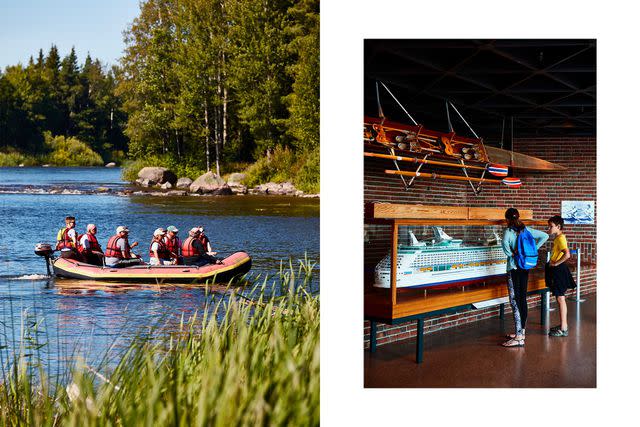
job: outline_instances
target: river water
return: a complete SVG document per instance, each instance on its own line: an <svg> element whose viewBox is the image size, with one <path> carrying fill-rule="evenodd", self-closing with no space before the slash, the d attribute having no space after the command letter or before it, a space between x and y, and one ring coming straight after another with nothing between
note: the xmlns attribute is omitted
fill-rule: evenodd
<svg viewBox="0 0 640 427"><path fill-rule="evenodd" d="M6 368L7 358L16 347L21 335L36 334L37 342L48 342L38 353L43 361L57 365L79 353L88 361L101 358L108 348L125 346L129 338L169 318L178 318L202 309L207 298L202 287L174 287L158 289L152 286L137 287L99 286L61 279L49 280L46 276L46 266L43 259L34 254L33 247L38 242L54 243L57 230L64 226L64 216L76 216L78 231L84 231L88 222L98 225L98 239L103 247L118 225L127 225L130 230L130 241L140 241L137 251L148 260L148 248L154 228L174 225L180 230L179 237L184 238L188 229L197 225L204 226L215 250L223 257L240 250L248 252L253 258L252 277L276 276L282 261L296 263L306 256L317 265L312 290L318 292L319 262L319 200L276 196L178 197L131 196L90 193L100 186L122 191L128 185L120 180L120 169L94 168L0 168L0 217L3 227L0 239L0 350L1 362ZM63 189L72 191L79 190L86 194L48 194Z"/></svg>

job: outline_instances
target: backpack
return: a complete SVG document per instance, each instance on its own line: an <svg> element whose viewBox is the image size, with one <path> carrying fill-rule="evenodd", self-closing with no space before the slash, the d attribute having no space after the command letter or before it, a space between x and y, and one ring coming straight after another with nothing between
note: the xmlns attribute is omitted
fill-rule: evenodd
<svg viewBox="0 0 640 427"><path fill-rule="evenodd" d="M514 255L515 263L519 269L528 270L536 266L538 259L538 253L535 240L529 230L526 227L517 234L516 243L516 247Z"/></svg>

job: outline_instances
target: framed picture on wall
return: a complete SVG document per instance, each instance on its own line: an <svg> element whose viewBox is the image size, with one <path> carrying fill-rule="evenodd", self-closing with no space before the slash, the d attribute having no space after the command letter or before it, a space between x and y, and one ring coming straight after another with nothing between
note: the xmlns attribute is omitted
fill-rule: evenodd
<svg viewBox="0 0 640 427"><path fill-rule="evenodd" d="M561 210L561 215L567 224L594 224L595 212L595 201L562 201Z"/></svg>

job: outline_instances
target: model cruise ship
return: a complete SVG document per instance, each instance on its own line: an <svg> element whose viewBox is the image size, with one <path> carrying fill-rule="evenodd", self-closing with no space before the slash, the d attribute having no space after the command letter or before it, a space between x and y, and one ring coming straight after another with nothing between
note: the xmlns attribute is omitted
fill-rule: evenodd
<svg viewBox="0 0 640 427"><path fill-rule="evenodd" d="M450 237L439 227L432 227L434 238L430 243L419 241L410 230L411 245L399 245L397 256L397 268L396 287L401 288L438 286L443 287L461 285L482 279L506 274L506 256L502 250L500 238L494 233L494 238L488 241L486 245L463 245L462 240ZM376 265L374 287L390 288L390 253Z"/></svg>

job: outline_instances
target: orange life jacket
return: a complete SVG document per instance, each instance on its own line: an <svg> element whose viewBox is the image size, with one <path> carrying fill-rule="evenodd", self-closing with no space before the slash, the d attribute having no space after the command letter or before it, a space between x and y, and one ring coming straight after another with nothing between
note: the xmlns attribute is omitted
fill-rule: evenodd
<svg viewBox="0 0 640 427"><path fill-rule="evenodd" d="M161 259L170 259L171 257L171 253L167 250L167 246L165 244L162 240L158 241L154 240L151 243L149 250L149 256L151 257L155 257L155 255L151 248L154 242L158 244L158 250L157 248L158 257Z"/></svg>
<svg viewBox="0 0 640 427"><path fill-rule="evenodd" d="M81 252L85 253L91 251L102 252L102 249L98 242L96 236L90 233L89 233L78 235L79 248ZM90 246L86 247L80 243L84 235L88 236L87 237L87 238L89 245Z"/></svg>
<svg viewBox="0 0 640 427"><path fill-rule="evenodd" d="M124 238L118 235L114 235L109 239L105 253L105 257L112 257L120 259L124 259L124 255L121 250L117 245L118 240ZM128 241L126 246L128 249ZM125 241L126 243L126 238Z"/></svg>
<svg viewBox="0 0 640 427"><path fill-rule="evenodd" d="M164 241L167 251L168 251L176 256L180 255L179 254L179 250L181 246L181 243L178 237L176 236L172 239L167 236L165 236Z"/></svg>
<svg viewBox="0 0 640 427"><path fill-rule="evenodd" d="M196 240L193 236L189 236L184 242L182 246L182 253L183 257L190 257L202 255L202 254L198 249L194 247L194 241Z"/></svg>
<svg viewBox="0 0 640 427"><path fill-rule="evenodd" d="M208 247L207 244L210 242L207 236L202 233L198 236L198 239L202 244L205 250L206 251Z"/></svg>
<svg viewBox="0 0 640 427"><path fill-rule="evenodd" d="M58 241L56 247L57 251L63 248L69 248L73 249L75 247L73 241L73 239L68 234L71 229L72 228L66 228L66 227L59 230L58 236L61 237Z"/></svg>

